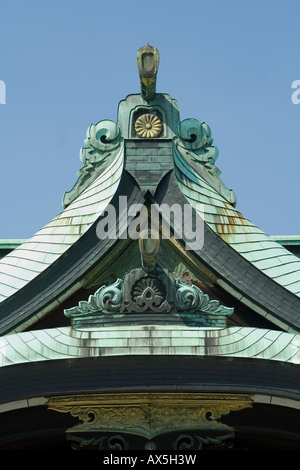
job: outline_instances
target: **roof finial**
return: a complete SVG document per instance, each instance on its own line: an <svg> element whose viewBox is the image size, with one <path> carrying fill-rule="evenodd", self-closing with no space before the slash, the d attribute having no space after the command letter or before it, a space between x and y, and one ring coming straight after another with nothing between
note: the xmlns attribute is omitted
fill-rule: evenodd
<svg viewBox="0 0 300 470"><path fill-rule="evenodd" d="M147 45L140 48L137 53L137 64L140 78L141 92L141 96L148 101L155 95L156 91L156 79L159 63L159 52L154 46L150 46L148 41Z"/></svg>

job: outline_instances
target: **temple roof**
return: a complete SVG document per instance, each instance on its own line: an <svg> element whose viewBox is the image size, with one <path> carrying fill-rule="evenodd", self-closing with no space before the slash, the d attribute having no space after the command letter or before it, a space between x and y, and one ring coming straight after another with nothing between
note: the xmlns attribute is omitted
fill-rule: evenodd
<svg viewBox="0 0 300 470"><path fill-rule="evenodd" d="M62 212L39 231L0 260L0 317L4 332L12 331L18 326L22 329L31 317L38 317L61 298L78 289L84 276L105 259L112 249L117 253L116 245L125 241L116 239L100 240L96 233L99 222L109 204L117 208L119 196L125 197L133 204L161 203L188 205L204 220L204 248L184 251L184 242L173 238L170 242L175 250L183 242L183 254L211 271L218 285L265 317L269 317L284 329L297 331L300 327L300 259L242 215L236 208L236 197L234 191L226 187L215 164L218 157L218 149L213 144L210 127L204 122L193 119L180 120L178 103L167 94L156 93L156 78L159 58L158 51L149 46L138 51L138 62L141 93L128 95L119 105L117 122L104 120L90 126L80 156L82 165L73 188L64 195Z"/></svg>

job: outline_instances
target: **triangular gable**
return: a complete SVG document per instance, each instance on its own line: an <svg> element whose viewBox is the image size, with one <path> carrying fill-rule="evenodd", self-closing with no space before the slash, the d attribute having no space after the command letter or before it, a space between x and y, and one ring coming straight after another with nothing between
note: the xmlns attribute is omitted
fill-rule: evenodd
<svg viewBox="0 0 300 470"><path fill-rule="evenodd" d="M177 103L167 95L154 94L149 102L142 95L129 95L119 106L118 124L105 120L89 127L87 134L86 146L81 152L83 167L78 174L78 180L70 192L64 195L64 211L31 238L0 261L0 317L2 321L2 331L7 332L29 322L30 318L39 316L76 290L81 284L83 277L105 257L110 250L118 244L118 240L100 240L96 233L97 222L109 204L118 205L118 198L125 195L132 204L165 203L171 205L175 202L183 207L187 203L196 211L200 202L204 216L204 247L193 251L188 254L213 273L218 286L260 315L269 319L283 329L299 329L300 293L300 260L246 219L235 209L236 201L234 192L226 188L215 165L219 150L214 145L209 126L194 119L187 119L180 122ZM179 240L181 246L184 254L185 244ZM140 135L141 125L146 131Z"/></svg>

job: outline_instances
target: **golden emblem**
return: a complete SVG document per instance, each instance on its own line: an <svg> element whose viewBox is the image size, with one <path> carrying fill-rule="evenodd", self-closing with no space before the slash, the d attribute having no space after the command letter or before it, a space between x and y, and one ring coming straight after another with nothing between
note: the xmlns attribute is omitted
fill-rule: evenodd
<svg viewBox="0 0 300 470"><path fill-rule="evenodd" d="M152 114L144 114L137 119L135 123L135 130L137 135L142 138L155 138L159 136L162 130L162 124L159 118L156 116Z"/></svg>

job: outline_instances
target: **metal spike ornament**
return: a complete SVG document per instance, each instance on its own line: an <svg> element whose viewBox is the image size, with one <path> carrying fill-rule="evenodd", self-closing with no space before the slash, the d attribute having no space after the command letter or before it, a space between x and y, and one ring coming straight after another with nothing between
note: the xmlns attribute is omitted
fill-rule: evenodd
<svg viewBox="0 0 300 470"><path fill-rule="evenodd" d="M156 80L159 64L159 50L148 44L140 48L137 53L137 64L139 73L141 90L141 95L146 101L150 101L156 93Z"/></svg>

